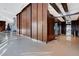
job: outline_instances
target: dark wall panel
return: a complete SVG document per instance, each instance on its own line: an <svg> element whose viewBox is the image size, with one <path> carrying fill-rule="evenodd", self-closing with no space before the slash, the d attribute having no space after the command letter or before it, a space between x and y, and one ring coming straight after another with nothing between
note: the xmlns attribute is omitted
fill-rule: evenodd
<svg viewBox="0 0 79 59"><path fill-rule="evenodd" d="M62 34L66 34L66 22L61 22L61 30Z"/></svg>
<svg viewBox="0 0 79 59"><path fill-rule="evenodd" d="M3 21L0 21L0 32L5 31L5 23L7 22Z"/></svg>
<svg viewBox="0 0 79 59"><path fill-rule="evenodd" d="M48 20L48 26L47 24L48 27L48 31L47 29L48 35L47 34L48 37L47 41L50 41L55 39L54 31L55 33L54 28L55 19L48 16L47 18Z"/></svg>
<svg viewBox="0 0 79 59"><path fill-rule="evenodd" d="M37 39L37 17L38 19L37 15L38 17L37 13L38 15L37 10L37 5L38 4L34 3L32 5L32 38Z"/></svg>
<svg viewBox="0 0 79 59"><path fill-rule="evenodd" d="M42 10L43 12L42 7L42 3L38 3L38 39L41 40L42 40L42 16L43 18L42 14Z"/></svg>

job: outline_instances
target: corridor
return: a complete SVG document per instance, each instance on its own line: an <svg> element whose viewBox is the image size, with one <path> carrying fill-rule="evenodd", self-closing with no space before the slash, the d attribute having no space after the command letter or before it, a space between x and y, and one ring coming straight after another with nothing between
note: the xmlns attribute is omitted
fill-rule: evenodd
<svg viewBox="0 0 79 59"><path fill-rule="evenodd" d="M79 7L77 2L77 4L75 3L3 3L1 4L0 5L0 36L0 56L79 56Z"/></svg>
<svg viewBox="0 0 79 59"><path fill-rule="evenodd" d="M79 55L79 44L77 44L75 43L77 39L79 39L78 37L75 37L72 39L77 38L74 42L64 40L62 39L66 37L63 35L56 38L57 40L52 41L48 43L47 44L38 40L38 41L35 40L28 37L27 37L20 35L21 36L17 35L15 34L17 33L7 33L3 32L5 33L0 33L1 39L0 37L0 41L2 39L6 40L2 43L0 43L0 55L5 56L53 56L51 55L55 56L53 55L58 56L59 56L63 55L61 56L65 55L63 56ZM79 42L78 40L77 42Z"/></svg>

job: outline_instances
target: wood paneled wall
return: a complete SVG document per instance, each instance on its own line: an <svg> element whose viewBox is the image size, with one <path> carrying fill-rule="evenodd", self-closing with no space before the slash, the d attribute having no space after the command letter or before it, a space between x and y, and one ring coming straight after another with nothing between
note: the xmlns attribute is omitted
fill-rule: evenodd
<svg viewBox="0 0 79 59"><path fill-rule="evenodd" d="M43 33L42 35L43 31L42 29L43 27L42 23L43 21L43 17L42 13L43 15L43 10L42 3L38 3L38 39L41 40L42 40Z"/></svg>
<svg viewBox="0 0 79 59"><path fill-rule="evenodd" d="M26 23L27 21L26 26L26 35L30 37L31 37L31 21L32 23L31 14L31 6L28 6L28 7L26 11L26 18L27 16Z"/></svg>
<svg viewBox="0 0 79 59"><path fill-rule="evenodd" d="M28 8L26 8L23 10L21 10L23 11L18 14L17 15L17 28L20 29L20 31L19 29L20 34L26 35L30 37L31 35L31 6L28 6ZM19 25L18 26L18 24L19 24Z"/></svg>
<svg viewBox="0 0 79 59"><path fill-rule="evenodd" d="M30 4L23 9L19 14L17 14L17 22L19 22L20 21L20 25L18 25L19 23L17 23L18 29L20 27L22 30L21 31L23 35L29 36L29 37L32 37L33 39L37 39L38 40L44 41L47 42L49 40L47 39L48 36L47 35L48 35L48 31L47 31L47 24L49 23L47 22L47 10L48 10L48 4L47 3L32 3L32 4ZM18 18L18 15L20 15L20 17ZM18 21L18 19L20 20ZM19 18L20 18L20 19Z"/></svg>
<svg viewBox="0 0 79 59"><path fill-rule="evenodd" d="M19 31L20 30L19 26L20 28L19 23L19 13L17 16L17 33L21 34L20 33Z"/></svg>
<svg viewBox="0 0 79 59"><path fill-rule="evenodd" d="M45 4L41 3L35 3L33 4L32 5L32 38L37 39L43 41L47 41L47 13L48 5L44 3Z"/></svg>
<svg viewBox="0 0 79 59"><path fill-rule="evenodd" d="M47 36L48 33L47 28L48 30L47 23L48 25L47 18L48 8L48 4L44 3L43 6L43 41L48 41L48 38L47 40L48 34Z"/></svg>
<svg viewBox="0 0 79 59"><path fill-rule="evenodd" d="M26 35L26 25L27 21L25 20L27 20L26 15L26 8L21 14L22 23L21 21L22 25L22 34Z"/></svg>
<svg viewBox="0 0 79 59"><path fill-rule="evenodd" d="M52 15L51 18L49 13L47 18L48 22L47 20L48 24L47 26L49 27L47 29L49 30L47 31L48 33L47 37L48 35L48 41L54 40L55 39L54 28L55 20Z"/></svg>
<svg viewBox="0 0 79 59"><path fill-rule="evenodd" d="M19 25L18 30L19 28L19 34L22 34L22 18L21 20L22 16L20 12L17 16L18 16Z"/></svg>
<svg viewBox="0 0 79 59"><path fill-rule="evenodd" d="M5 21L0 21L0 32L5 31Z"/></svg>
<svg viewBox="0 0 79 59"><path fill-rule="evenodd" d="M38 17L38 13L36 12L38 12L38 8L37 3L33 3L35 4L32 4L32 38L37 39L38 37L38 31L37 33L38 29L37 26L38 28L38 19L37 21Z"/></svg>

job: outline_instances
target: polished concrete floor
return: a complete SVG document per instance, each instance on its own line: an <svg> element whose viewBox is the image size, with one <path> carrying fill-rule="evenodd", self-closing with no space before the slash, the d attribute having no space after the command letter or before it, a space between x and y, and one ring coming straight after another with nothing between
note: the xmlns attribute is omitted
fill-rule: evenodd
<svg viewBox="0 0 79 59"><path fill-rule="evenodd" d="M16 33L0 33L0 39L2 42L0 44L0 55L3 56L73 56L71 55L77 56L75 55L79 56L79 38L77 37L72 37L72 40L66 40L66 39L65 35L61 35L56 38L58 40L54 40L46 44L46 43L40 41L34 40L36 39L31 39L31 38L20 35L21 36L14 34Z"/></svg>

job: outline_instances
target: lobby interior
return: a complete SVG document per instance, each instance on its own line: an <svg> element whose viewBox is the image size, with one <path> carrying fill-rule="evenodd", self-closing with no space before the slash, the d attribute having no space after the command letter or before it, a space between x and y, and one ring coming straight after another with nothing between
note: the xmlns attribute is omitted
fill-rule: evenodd
<svg viewBox="0 0 79 59"><path fill-rule="evenodd" d="M0 10L0 56L79 56L79 7L79 3L1 3L0 6L1 7Z"/></svg>

